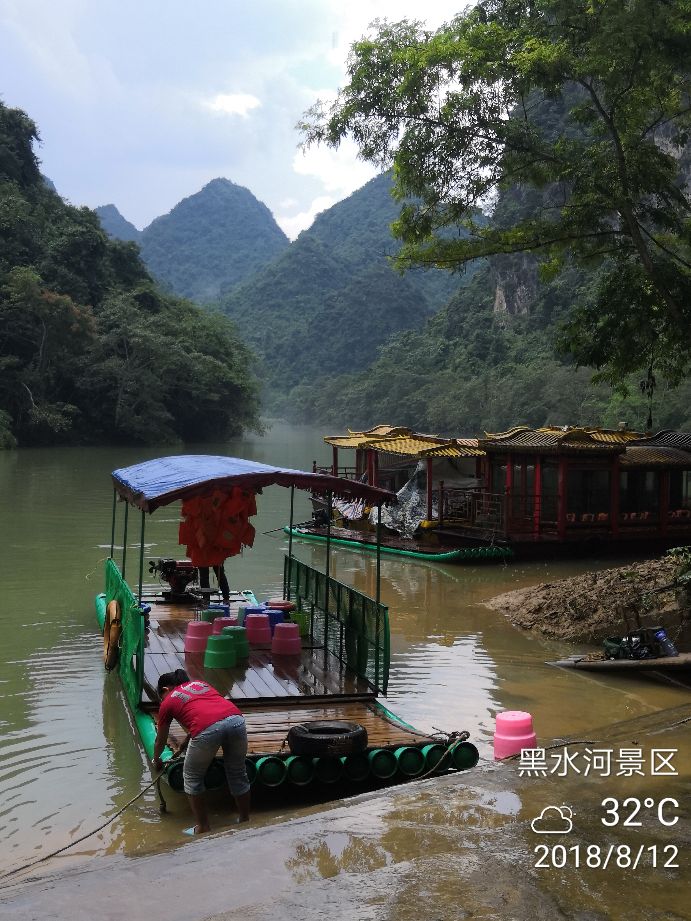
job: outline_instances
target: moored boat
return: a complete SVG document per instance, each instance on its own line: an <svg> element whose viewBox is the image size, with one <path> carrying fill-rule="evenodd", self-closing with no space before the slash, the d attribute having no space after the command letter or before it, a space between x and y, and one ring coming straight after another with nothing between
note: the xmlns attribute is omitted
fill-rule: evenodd
<svg viewBox="0 0 691 921"><path fill-rule="evenodd" d="M666 431L645 435L621 425L618 429L546 426L536 429L523 426L477 438L448 438L417 433L407 428L388 426L323 438L333 453L329 473L397 491L400 503L382 516L383 533L378 538L385 551L430 559L457 561L614 552L658 551L691 540L691 433ZM315 495L313 521L300 526L298 537L311 538L333 537L356 549L371 549L378 523L365 501L338 501L328 516L322 499ZM343 450L354 451L354 462L342 466L341 459Z"/></svg>
<svg viewBox="0 0 691 921"><path fill-rule="evenodd" d="M117 671L146 754L152 760L159 705L157 687L159 676L183 667L192 678L205 681L242 708L249 736L248 773L256 791L311 790L338 796L351 790L474 766L479 755L464 733L433 735L418 731L391 712L382 701L388 683L390 648L388 610L380 598L379 565L374 599L331 577L328 545L323 573L292 556L292 535L283 564L283 597L262 607L252 590L218 592L205 586L199 570L215 566L218 577L224 560L252 543L253 531L249 519L256 510L255 497L265 486L278 485L290 489L291 519L295 488L323 495L329 505L334 498L365 502L376 510L396 498L390 491L325 473L307 473L233 458L190 455L162 458L115 471L110 555L106 562L106 590L96 597L97 619L104 632L105 665ZM183 502L180 538L193 560L153 560L149 570L161 574L170 588L144 582L146 516L177 501ZM182 729L173 722L163 756L166 781L176 790L182 789ZM136 591L126 581L129 509L139 510L139 550ZM121 561L115 562L118 499L125 502ZM250 633L249 608L264 625L275 624L274 637ZM225 776L217 759L207 772L206 788L221 786ZM289 639L287 647L276 642L276 630Z"/></svg>
<svg viewBox="0 0 691 921"><path fill-rule="evenodd" d="M583 656L575 655L559 660L547 663L552 666L591 673L612 674L623 676L642 676L665 680L675 684L691 688L691 652L684 652L674 656L658 656L642 659L609 659L602 655L589 655Z"/></svg>

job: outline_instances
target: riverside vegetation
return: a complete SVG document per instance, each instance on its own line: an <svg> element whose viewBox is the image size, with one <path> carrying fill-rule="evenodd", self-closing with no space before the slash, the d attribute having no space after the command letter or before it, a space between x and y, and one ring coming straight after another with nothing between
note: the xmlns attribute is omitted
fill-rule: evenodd
<svg viewBox="0 0 691 921"><path fill-rule="evenodd" d="M162 292L151 279L134 244L108 239L94 211L66 204L41 176L32 144L38 140L36 126L24 112L0 104L0 444L4 447L63 443L191 441L217 439L258 427L258 388L250 372L252 357L227 318Z"/></svg>

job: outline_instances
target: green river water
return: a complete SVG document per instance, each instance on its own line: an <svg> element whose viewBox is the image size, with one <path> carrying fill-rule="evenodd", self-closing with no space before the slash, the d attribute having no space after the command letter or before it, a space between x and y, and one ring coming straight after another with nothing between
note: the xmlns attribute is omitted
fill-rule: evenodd
<svg viewBox="0 0 691 921"><path fill-rule="evenodd" d="M612 564L599 561L470 566L435 564L382 557L382 598L390 607L392 660L388 702L391 709L420 729L467 729L482 755L481 768L472 774L473 795L446 780L429 782L418 796L414 785L405 789L404 820L387 824L382 818L385 805L353 808L354 821L375 842L376 865L410 859L433 846L410 829L427 826L453 828L456 838L445 837L440 852L450 856L456 847L504 848L526 887L504 912L476 905L472 914L457 914L445 901L443 886L435 895L436 917L534 917L531 900L535 889L564 905L562 918L636 918L627 901L634 898L644 917L689 918L689 801L691 762L687 723L655 733L684 717L690 692L640 679L594 678L549 668L542 663L576 649L519 632L482 602L504 591ZM0 716L0 872L51 852L98 825L149 781L150 776L115 678L104 674L92 600L103 585L103 562L110 546L111 469L173 452L169 449L77 448L0 452L1 589ZM644 758L643 775L618 776L614 761L609 776L570 769L562 777L554 759L547 777L519 777L517 764L490 765L495 714L508 708L532 712L539 739L547 745L558 736L592 740L621 759L621 748L641 748ZM56 861L66 869L96 855L162 852L177 847L190 816L178 798L170 816L159 817L156 796L150 792L109 826ZM267 597L280 591L286 539L282 532L262 535L287 523L288 491L273 488L258 499L256 547L227 565L231 584ZM200 448L199 452L232 454L308 470L314 457L326 463L330 455L316 429L274 425L265 436ZM361 852L348 848L341 830L313 851L278 853L295 881L369 870ZM590 867L558 866L562 851L548 852L549 868L535 868L535 846L581 845L598 845L604 854L609 844L660 848L653 868L649 849L634 870L621 855L606 868ZM332 574L368 594L374 592L374 557L339 548L333 555ZM149 556L178 556L176 508L160 509L146 525ZM531 832L530 821L547 806L566 804L573 810L573 837L547 837ZM641 826L620 824L610 829L602 824L605 797L655 800L655 807L641 806ZM252 825L264 828L292 817L336 814L333 805L260 810ZM650 748L674 750L674 776L650 776ZM323 547L295 541L295 555L314 565L323 566ZM663 846L678 846L678 868L664 868ZM134 577L138 530L132 528L128 568ZM308 496L298 495L295 520L309 517ZM222 826L224 802L212 803L212 822ZM661 822L656 810L661 798L676 800L665 805ZM501 837L512 826L511 840Z"/></svg>

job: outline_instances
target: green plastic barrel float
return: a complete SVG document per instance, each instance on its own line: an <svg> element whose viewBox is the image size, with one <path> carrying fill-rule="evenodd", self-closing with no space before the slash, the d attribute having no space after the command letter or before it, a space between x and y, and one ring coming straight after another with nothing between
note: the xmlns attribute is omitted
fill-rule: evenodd
<svg viewBox="0 0 691 921"><path fill-rule="evenodd" d="M183 758L176 758L166 763L164 778L171 788L178 792L184 791L183 768Z"/></svg>
<svg viewBox="0 0 691 921"><path fill-rule="evenodd" d="M336 757L319 757L313 759L314 776L319 781L326 784L332 784L341 779L343 771L343 767L340 759Z"/></svg>
<svg viewBox="0 0 691 921"><path fill-rule="evenodd" d="M463 742L456 745L451 752L451 761L454 767L458 770L465 770L473 767L479 762L479 753L477 748L470 742Z"/></svg>
<svg viewBox="0 0 691 921"><path fill-rule="evenodd" d="M315 773L313 761L310 757L301 755L291 755L285 761L288 781L298 786L306 786L313 780Z"/></svg>
<svg viewBox="0 0 691 921"><path fill-rule="evenodd" d="M427 771L436 770L443 758L444 760L439 769L443 770L449 766L445 757L446 746L438 743L434 743L426 745L422 748L422 752L425 758L425 766Z"/></svg>
<svg viewBox="0 0 691 921"><path fill-rule="evenodd" d="M256 760L249 758L245 758L245 765L246 771L250 785L252 785L256 782L257 774Z"/></svg>
<svg viewBox="0 0 691 921"><path fill-rule="evenodd" d="M387 780L393 777L398 769L398 765L396 757L393 751L386 749L371 749L368 754L370 768L373 775L379 779Z"/></svg>
<svg viewBox="0 0 691 921"><path fill-rule="evenodd" d="M398 769L403 776L410 778L416 777L424 772L426 763L424 754L419 748L408 746L403 746L396 749L394 753L397 763Z"/></svg>
<svg viewBox="0 0 691 921"><path fill-rule="evenodd" d="M278 787L285 781L287 773L286 761L276 756L265 756L258 759L256 763L257 780L267 787Z"/></svg>
<svg viewBox="0 0 691 921"><path fill-rule="evenodd" d="M209 766L205 774L204 783L205 788L209 790L213 790L221 788L226 783L226 777L223 762L216 757Z"/></svg>
<svg viewBox="0 0 691 921"><path fill-rule="evenodd" d="M354 752L341 757L344 778L354 782L362 782L369 776L370 770L369 760L366 752Z"/></svg>

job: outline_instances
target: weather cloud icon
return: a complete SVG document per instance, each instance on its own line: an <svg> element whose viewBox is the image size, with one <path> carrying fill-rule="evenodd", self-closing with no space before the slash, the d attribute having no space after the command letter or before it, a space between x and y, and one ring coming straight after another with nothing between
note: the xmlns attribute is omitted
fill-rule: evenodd
<svg viewBox="0 0 691 921"><path fill-rule="evenodd" d="M569 806L547 806L542 811L540 815L531 821L531 829L537 834L566 834L572 831L573 825L572 819L573 813Z"/></svg>

